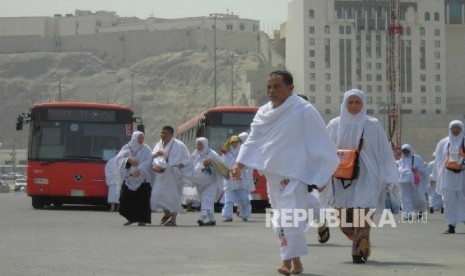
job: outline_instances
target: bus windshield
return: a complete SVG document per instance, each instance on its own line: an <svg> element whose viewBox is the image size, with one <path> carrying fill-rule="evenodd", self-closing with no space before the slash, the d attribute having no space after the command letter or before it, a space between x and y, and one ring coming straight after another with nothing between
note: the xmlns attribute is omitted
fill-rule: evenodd
<svg viewBox="0 0 465 276"><path fill-rule="evenodd" d="M54 162L59 161L81 160L86 161L95 161L100 162L105 161L115 156L118 150L127 142L132 130L132 121L126 119L119 122L105 118L97 120L93 119L79 120L79 118L71 117L69 119L61 118L55 118L50 116L46 119L37 119L32 121L31 128L30 147L28 153L29 160ZM42 116L35 116L40 118Z"/></svg>

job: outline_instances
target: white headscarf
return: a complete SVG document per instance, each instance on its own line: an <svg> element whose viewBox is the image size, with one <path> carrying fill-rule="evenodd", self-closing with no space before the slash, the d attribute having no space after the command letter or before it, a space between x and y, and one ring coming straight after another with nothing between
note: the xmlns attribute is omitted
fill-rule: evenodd
<svg viewBox="0 0 465 276"><path fill-rule="evenodd" d="M208 153L209 148L209 144L208 139L204 138L205 137L201 137L196 139L196 143L202 143L204 147L202 151L199 151L197 148L196 150L200 155L204 155L207 151Z"/></svg>
<svg viewBox="0 0 465 276"><path fill-rule="evenodd" d="M122 174L123 178L124 178L129 189L134 191L138 189L141 184L144 180L151 183L153 178L153 172L151 166L151 151L150 147L143 143L139 145L138 138L140 135L145 136L143 132L135 131L132 135L130 141L124 146L116 157L119 168L123 171ZM126 167L127 159L130 158L137 158L138 166L132 166L127 169ZM131 177L132 172L137 169L139 169L141 173L138 177Z"/></svg>
<svg viewBox="0 0 465 276"><path fill-rule="evenodd" d="M242 142L243 144L247 139L249 134L247 132L243 132L238 135Z"/></svg>
<svg viewBox="0 0 465 276"><path fill-rule="evenodd" d="M352 89L345 93L341 107L340 118L340 122L337 134L337 144L338 148L351 148L355 149L358 147L361 136L364 128L367 115L367 110L366 97L362 91L356 89ZM354 95L358 97L362 100L363 106L361 111L357 115L352 115L348 110L347 106L348 98Z"/></svg>
<svg viewBox="0 0 465 276"><path fill-rule="evenodd" d="M410 168L412 165L412 157L414 154L413 148L408 144L404 144L401 148L402 152L405 149L409 150L409 154L410 155L406 156L402 153L401 158L401 164L403 168Z"/></svg>
<svg viewBox="0 0 465 276"><path fill-rule="evenodd" d="M139 144L138 139L139 136L141 135L145 137L144 133L139 131L134 131L136 132L133 132L131 139L128 144L128 145L133 152L135 153L141 149L143 145L144 144Z"/></svg>
<svg viewBox="0 0 465 276"><path fill-rule="evenodd" d="M459 120L455 120L449 123L449 138L450 146L452 146L458 149L461 147L464 137L464 124ZM460 131L459 135L455 136L452 134L451 129L454 126L459 126L461 129L461 133Z"/></svg>

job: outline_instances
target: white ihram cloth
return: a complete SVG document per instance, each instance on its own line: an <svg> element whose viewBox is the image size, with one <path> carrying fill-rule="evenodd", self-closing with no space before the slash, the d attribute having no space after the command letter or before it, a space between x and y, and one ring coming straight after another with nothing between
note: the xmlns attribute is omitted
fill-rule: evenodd
<svg viewBox="0 0 465 276"><path fill-rule="evenodd" d="M326 184L339 163L335 147L330 141L323 121L317 110L310 103L294 94L287 98L283 104L275 109L270 101L259 109L251 125L251 131L245 143L241 146L237 161L251 168L255 168L265 173L270 172L290 178L294 178L308 185L314 184L320 187Z"/></svg>
<svg viewBox="0 0 465 276"><path fill-rule="evenodd" d="M332 141L341 149L357 149L362 132L363 132L363 147L360 152L359 161L360 170L358 178L352 181L352 185L344 190L341 180L333 178L333 188L326 191L325 197L321 196L320 200L324 206L328 204L336 208L380 208L384 209L385 189L385 185L397 183L399 178L396 164L392 150L385 133L381 125L377 119L366 115L366 98L362 91L354 89L346 92L341 107L341 114L329 122L327 128ZM355 116L349 113L347 107L347 100L351 95L355 95L362 99L363 105L362 111Z"/></svg>
<svg viewBox="0 0 465 276"><path fill-rule="evenodd" d="M320 115L312 105L293 93L278 107L274 109L271 101L259 109L251 125L251 131L245 143L241 146L237 161L250 168L255 168L264 173L266 177L270 200L273 208L277 209L272 218L278 220L278 225L273 224L273 230L279 242L282 261L308 254L304 232L306 223L302 221L295 227L283 227L279 222L281 212L286 209L299 209L306 210L308 206L308 185L314 184L321 187L327 183L339 163L335 146L331 142L323 121ZM293 222L293 214L288 214Z"/></svg>
<svg viewBox="0 0 465 276"><path fill-rule="evenodd" d="M182 199L183 183L182 178L184 177L183 173L191 166L190 161L190 155L186 146L179 139L172 138L164 147L161 139L156 145L153 150L154 154L160 150L163 150L164 155L154 159L153 163L153 167L158 166L165 168L164 173L155 173L155 179L151 197L151 206L152 210L162 209L177 213L181 213L183 211L182 204Z"/></svg>
<svg viewBox="0 0 465 276"><path fill-rule="evenodd" d="M137 131L133 133L131 139L129 143L123 146L121 150L115 158L122 173L122 178L124 179L125 183L129 190L136 191L140 186L143 182L152 183L153 179L153 171L151 165L152 159L151 150L149 146L145 144L140 145L137 141L138 135L145 135L141 132ZM139 164L126 169L126 164L129 158L133 158L135 157ZM140 175L137 177L133 177L132 174L136 169L140 169Z"/></svg>
<svg viewBox="0 0 465 276"><path fill-rule="evenodd" d="M110 203L119 203L119 194L121 186L121 176L120 172L118 168L118 165L116 157L112 157L114 158L109 159L106 164L105 167L105 175L106 183L108 187L108 191L107 202Z"/></svg>
<svg viewBox="0 0 465 276"><path fill-rule="evenodd" d="M459 173L455 173L445 168L445 164L449 153L453 147L457 152L460 148L464 137L464 126L462 122L458 120L454 120L449 125L449 136L442 139L437 145L435 152L435 169L433 169L433 175L432 179L436 181L436 190L438 194L442 195L444 203L444 213L446 221L448 225L455 225L460 222L465 221L465 173L463 170ZM455 136L451 133L450 128L455 125L460 126L462 130L459 135Z"/></svg>
<svg viewBox="0 0 465 276"><path fill-rule="evenodd" d="M421 156L414 154L413 148L408 144L404 144L401 149L407 149L410 153L406 156L402 153L401 159L398 162L398 168L400 176L399 181L401 192L401 201L402 211L404 214L408 214L412 212L421 212L425 211L426 205L426 200L425 196L427 183L429 179L426 165ZM416 185L414 183L414 178L412 168L416 169L418 171L420 178L420 184Z"/></svg>

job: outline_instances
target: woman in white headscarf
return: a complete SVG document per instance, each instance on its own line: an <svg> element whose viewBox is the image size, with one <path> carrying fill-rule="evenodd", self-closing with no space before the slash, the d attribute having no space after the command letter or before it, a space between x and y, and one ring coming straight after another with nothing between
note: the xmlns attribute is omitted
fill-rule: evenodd
<svg viewBox="0 0 465 276"><path fill-rule="evenodd" d="M338 149L357 149L362 142L359 158L359 176L353 180L341 180L333 177L329 203L339 211L340 218L346 218L346 222L356 221L354 216L365 214L378 206L378 200L388 184L396 183L398 179L398 174L393 152L382 127L378 120L367 115L366 97L362 91L355 89L345 92L341 110L340 116L330 121L327 127L332 141L336 144ZM370 255L370 225L360 220L360 227L346 227L341 224L341 229L348 238L353 241L352 250L353 263L365 263ZM343 211L346 216L341 216Z"/></svg>
<svg viewBox="0 0 465 276"><path fill-rule="evenodd" d="M461 169L454 171L447 168L447 163L448 159L462 165L465 149L465 143L464 126L462 122L458 120L454 120L449 125L449 135L441 140L437 145L435 152L435 165L436 169L433 172L432 180L436 182L436 191L443 197L444 205L444 214L448 228L443 234L451 234L455 233L456 224L460 222L465 222L465 197L464 193L465 179L465 173L463 169L463 164Z"/></svg>
<svg viewBox="0 0 465 276"><path fill-rule="evenodd" d="M152 164L152 155L150 147L144 143L144 133L137 131L132 134L131 139L128 144L124 145L119 154L115 157L122 172L123 183L121 188L120 197L120 206L119 213L128 220L124 225L129 225L138 221L139 226L143 226L147 223L151 223L151 210L150 205L151 189L153 177Z"/></svg>
<svg viewBox="0 0 465 276"><path fill-rule="evenodd" d="M223 182L223 178L215 169L212 161L221 162L221 157L213 150L209 148L208 140L204 137L196 138L196 149L191 156L191 160L194 168L193 177L193 183L196 187L200 197L201 205L201 211L199 220L196 222L201 226L213 226L217 224L214 217L214 204L221 193Z"/></svg>
<svg viewBox="0 0 465 276"><path fill-rule="evenodd" d="M414 215L421 217L426 208L426 200L425 196L426 190L426 183L428 180L427 167L421 156L414 154L413 148L408 144L404 144L401 148L402 154L401 158L398 162L398 168L400 176L399 180L399 184L401 192L401 198L402 214L404 219L412 219Z"/></svg>
<svg viewBox="0 0 465 276"><path fill-rule="evenodd" d="M249 183L253 183L251 179L252 171L250 168L245 168L241 173L242 175L240 180L224 179L224 205L222 211L223 222L233 222L233 207L236 202L240 209L240 215L243 221L247 221L251 213L251 205L249 197L251 188ZM241 145L243 142L240 137L236 135L232 135L222 147L223 156L222 156L224 164L231 170L236 161ZM245 136L242 137L246 140Z"/></svg>

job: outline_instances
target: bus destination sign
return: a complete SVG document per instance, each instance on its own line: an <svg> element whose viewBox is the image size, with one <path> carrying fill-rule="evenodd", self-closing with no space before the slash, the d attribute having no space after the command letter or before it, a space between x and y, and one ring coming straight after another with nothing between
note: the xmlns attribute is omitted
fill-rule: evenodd
<svg viewBox="0 0 465 276"><path fill-rule="evenodd" d="M84 109L68 108L66 109L62 108L57 109L49 109L47 116L48 120L71 121L82 121L105 122L115 122L116 113L114 110L92 109Z"/></svg>

